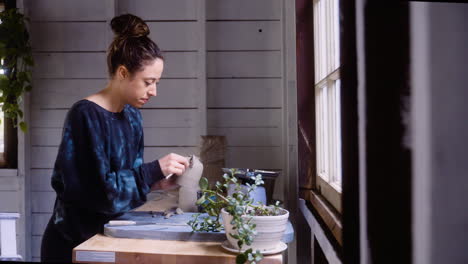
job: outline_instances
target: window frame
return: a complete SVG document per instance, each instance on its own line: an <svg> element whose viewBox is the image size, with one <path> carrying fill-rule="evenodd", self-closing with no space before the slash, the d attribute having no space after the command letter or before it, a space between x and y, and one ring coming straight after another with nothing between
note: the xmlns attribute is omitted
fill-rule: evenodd
<svg viewBox="0 0 468 264"><path fill-rule="evenodd" d="M342 135L341 116L341 88L335 86L338 81L341 85L340 66L340 45L339 18L335 17L339 14L339 0L312 0L313 4L313 24L314 32L313 36L314 40L314 66L315 78L314 82L315 100L315 105L316 153L317 173L314 181L317 193L325 198L340 215L342 211L342 156L341 139ZM330 93L333 97L328 97Z"/></svg>
<svg viewBox="0 0 468 264"><path fill-rule="evenodd" d="M296 5L296 54L298 103L297 107L298 127L298 148L299 196L307 202L307 206L319 222L336 251L342 252L344 239L342 222L346 215L339 213L328 200L334 200L329 197L327 198L320 192L323 188L317 186L317 149L316 124L315 79L319 78L315 74L315 59L317 55L314 49L316 45L314 35L316 27L313 22L318 17L313 15L313 0L297 0ZM342 175L347 177L342 177L343 195L336 195L339 204L343 197L350 194L344 190L349 186L349 179L354 179L354 171L356 153L349 147L356 145L357 141L353 134L355 125L353 117L358 104L348 95L354 93L355 89L347 89L340 92L340 101L342 121L340 125L342 130L351 128L351 133L342 133ZM339 73L341 84L348 88L352 88L353 81L349 77L355 77L355 74L350 75L350 69L355 70L355 67L350 68L348 56L354 53L348 49L353 47L354 43L342 30L345 25L342 20L344 13L352 13L351 9L339 9L340 21L337 25L339 29L339 38L348 42L333 45L340 51L336 58L342 60L343 55L347 63L342 63L342 68ZM348 1L335 1L339 6L348 5ZM352 156L348 157L351 152Z"/></svg>

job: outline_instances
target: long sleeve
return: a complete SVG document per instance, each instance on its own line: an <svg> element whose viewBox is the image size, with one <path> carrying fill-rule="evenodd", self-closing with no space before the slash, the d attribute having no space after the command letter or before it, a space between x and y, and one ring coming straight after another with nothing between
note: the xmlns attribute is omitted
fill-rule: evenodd
<svg viewBox="0 0 468 264"><path fill-rule="evenodd" d="M56 191L59 199L65 204L73 206L89 211L107 215L114 215L128 211L146 202L146 195L150 190L151 184L163 178L162 173L157 160L147 163L143 163L143 151L144 147L143 134L141 126L141 114L133 115L128 110L126 118L113 120L88 103L73 107L68 113L65 121L62 140L59 150L52 179L52 185Z"/></svg>

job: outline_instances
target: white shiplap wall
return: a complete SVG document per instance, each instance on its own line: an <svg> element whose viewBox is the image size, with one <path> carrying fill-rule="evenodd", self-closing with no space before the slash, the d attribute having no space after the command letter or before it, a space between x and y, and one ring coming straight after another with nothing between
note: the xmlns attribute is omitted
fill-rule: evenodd
<svg viewBox="0 0 468 264"><path fill-rule="evenodd" d="M105 62L99 61L105 58L106 43L108 43L106 21L111 14L107 6L110 2L102 1L98 2L90 1L64 1L43 0L28 2L28 9L31 20L31 39L36 65L33 72L34 88L31 94L31 176L31 256L34 261L39 260L42 234L51 215L55 194L50 185L50 178L61 137L62 128L66 111L76 101L102 88L106 84Z"/></svg>
<svg viewBox="0 0 468 264"><path fill-rule="evenodd" d="M158 96L154 98L141 110L144 118L145 148L145 161L154 160L172 151L182 154L196 153L200 142L200 134L226 135L228 144L226 166L282 170L283 83L282 78L282 0L276 0L119 0L96 1L92 0L35 0L26 2L31 18L31 35L36 65L33 73L34 88L31 94L31 169L32 259L37 261L40 254L40 243L45 226L51 214L55 194L50 186L50 177L60 141L64 119L67 111L74 102L105 87L107 80L105 53L112 36L108 23L115 14L130 13L140 16L148 22L152 37L164 51L166 59L163 78L158 88ZM282 184L277 184L276 198L283 198Z"/></svg>
<svg viewBox="0 0 468 264"><path fill-rule="evenodd" d="M280 148L281 144L282 108L282 41L281 26L282 2L278 0L240 0L236 1L224 0L207 0L207 23L206 27L207 43L207 70L208 86L207 90L208 122L208 133L214 135L225 135L227 139L227 167L242 167L281 170L282 166Z"/></svg>
<svg viewBox="0 0 468 264"><path fill-rule="evenodd" d="M29 200L29 188L30 184L27 184L27 178L29 167L30 158L29 157L29 135L18 131L18 167L15 169L0 169L0 212L10 212L19 213L20 217L16 221L16 235L17 253L22 256L24 261L28 255L30 247L26 241L30 241L25 237L29 237L29 230L27 226L31 218L29 214L30 211L28 202ZM27 122L29 122L30 115L29 102L29 94L25 94L21 103L20 106L24 113L23 119ZM25 12L23 0L16 0L16 6L22 14Z"/></svg>
<svg viewBox="0 0 468 264"><path fill-rule="evenodd" d="M0 169L0 212L11 212L18 213L22 214L22 205L21 199L22 191L21 193L22 187L21 188L22 178L18 174L18 170L14 169ZM20 239L23 232L23 227L21 223L17 219L16 224L17 228L16 229L17 238ZM23 256L22 247L23 245L17 243L18 249L18 253ZM24 217L23 215L20 217Z"/></svg>

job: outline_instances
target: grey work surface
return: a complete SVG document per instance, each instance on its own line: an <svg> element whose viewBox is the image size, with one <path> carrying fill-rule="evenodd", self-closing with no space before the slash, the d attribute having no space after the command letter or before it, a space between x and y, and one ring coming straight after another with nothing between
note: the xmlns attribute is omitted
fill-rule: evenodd
<svg viewBox="0 0 468 264"><path fill-rule="evenodd" d="M181 215L172 215L169 219L165 219L161 212L153 212L136 211L132 212L129 212L113 220L129 220L137 222L137 225L117 226L111 226L107 224L104 227L104 235L111 237L122 238L148 239L165 240L193 241L214 242L222 242L226 240L226 236L224 231L218 232L192 232L192 228L187 223L191 218L194 213L185 213ZM283 242L290 243L294 238L294 231L291 223L288 221L287 227L282 239ZM208 214L203 214L199 217L204 217Z"/></svg>

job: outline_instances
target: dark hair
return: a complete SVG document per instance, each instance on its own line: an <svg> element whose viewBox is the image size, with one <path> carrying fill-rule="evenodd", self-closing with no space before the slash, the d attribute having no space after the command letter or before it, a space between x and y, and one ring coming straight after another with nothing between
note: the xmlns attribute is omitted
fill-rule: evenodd
<svg viewBox="0 0 468 264"><path fill-rule="evenodd" d="M127 68L131 75L137 71L141 70L145 64L157 58L164 59L160 50L156 43L151 40L148 36L150 32L148 25L139 17L129 14L124 14L113 18L110 23L110 25L115 35L113 42L109 46L107 57L108 70L111 77L114 75L118 67L122 65Z"/></svg>

